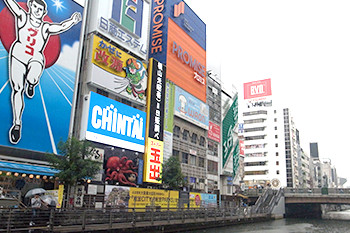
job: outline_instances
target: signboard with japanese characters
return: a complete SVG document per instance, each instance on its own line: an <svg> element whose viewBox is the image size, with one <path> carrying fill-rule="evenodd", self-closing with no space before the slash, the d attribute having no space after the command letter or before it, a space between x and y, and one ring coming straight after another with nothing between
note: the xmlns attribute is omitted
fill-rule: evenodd
<svg viewBox="0 0 350 233"><path fill-rule="evenodd" d="M163 142L152 138L148 138L147 143L146 151L145 155L146 155L144 171L144 182L157 183L161 183L161 180L157 180L160 176L162 170L162 166L161 165L163 162Z"/></svg>
<svg viewBox="0 0 350 233"><path fill-rule="evenodd" d="M92 37L91 62L88 66L87 79L89 83L96 86L107 90L115 94L134 102L145 105L146 103L145 91L147 87L147 76L146 64L134 57L101 38L95 35Z"/></svg>
<svg viewBox="0 0 350 233"><path fill-rule="evenodd" d="M0 1L0 55L1 59L0 68L0 114L1 118L0 129L0 146L8 147L14 149L21 149L46 153L59 153L58 143L67 139L69 132L70 119L75 92L75 81L78 74L77 67L79 60L81 34L84 8L75 1L69 0L51 1L46 0L34 1ZM40 159L39 154L35 154L32 159Z"/></svg>
<svg viewBox="0 0 350 233"><path fill-rule="evenodd" d="M144 172L144 181L147 182L157 183L161 183L161 181L157 180L159 178L161 171L161 164L163 161L163 141L164 119L165 86L166 78L166 67L161 63L152 58L151 57L149 64L149 76L150 78L148 83L147 92L147 129L148 135L146 144Z"/></svg>
<svg viewBox="0 0 350 233"><path fill-rule="evenodd" d="M163 141L164 116L164 101L165 97L166 67L161 63L160 63L154 59L150 59L149 68L149 74L150 78L147 89L148 91L147 95L148 101L147 107L149 118L149 125L148 136L158 140Z"/></svg>
<svg viewBox="0 0 350 233"><path fill-rule="evenodd" d="M88 27L88 32L97 32L102 34L106 37L143 59L146 60L148 56L149 19L150 17L150 4L148 0L105 0L101 1L90 1L91 7L90 7Z"/></svg>

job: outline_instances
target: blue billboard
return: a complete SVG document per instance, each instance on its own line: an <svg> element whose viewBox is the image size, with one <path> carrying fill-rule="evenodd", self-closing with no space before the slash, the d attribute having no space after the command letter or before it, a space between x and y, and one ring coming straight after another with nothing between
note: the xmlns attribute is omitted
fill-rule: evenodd
<svg viewBox="0 0 350 233"><path fill-rule="evenodd" d="M20 0L16 1L0 1L0 36L1 40L0 49L0 145L22 149L44 152L57 153L57 143L61 140L65 140L68 136L78 58L83 7L72 0L61 0L59 5L56 1L27 1Z"/></svg>
<svg viewBox="0 0 350 233"><path fill-rule="evenodd" d="M146 118L146 113L142 111L95 93L90 91L90 98L88 118L86 134L86 139L92 141L114 146L144 153L145 140Z"/></svg>
<svg viewBox="0 0 350 233"><path fill-rule="evenodd" d="M177 86L175 86L175 102L174 113L175 115L201 127L207 130L209 129L209 106L205 103L190 94Z"/></svg>

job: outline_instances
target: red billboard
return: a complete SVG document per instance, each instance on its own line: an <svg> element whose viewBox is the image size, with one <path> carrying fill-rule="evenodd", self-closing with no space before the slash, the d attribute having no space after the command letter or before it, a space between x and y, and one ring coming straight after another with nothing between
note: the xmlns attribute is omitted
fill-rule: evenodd
<svg viewBox="0 0 350 233"><path fill-rule="evenodd" d="M220 126L212 122L209 122L208 137L208 138L213 140L217 142L220 142Z"/></svg>
<svg viewBox="0 0 350 233"><path fill-rule="evenodd" d="M268 96L272 95L271 86L271 79L264 79L266 80L262 80L246 83L244 83L244 99L250 99L255 98Z"/></svg>

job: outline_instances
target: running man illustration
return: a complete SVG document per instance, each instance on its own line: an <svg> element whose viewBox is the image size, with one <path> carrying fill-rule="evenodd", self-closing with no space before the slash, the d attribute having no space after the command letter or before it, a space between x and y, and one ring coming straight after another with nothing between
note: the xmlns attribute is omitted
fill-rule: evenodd
<svg viewBox="0 0 350 233"><path fill-rule="evenodd" d="M21 138L22 118L24 107L24 91L28 98L33 98L35 93L35 88L38 84L41 76L45 67L45 58L43 53L47 43L51 35L56 35L66 31L81 21L81 14L78 12L73 13L70 18L59 23L54 23L43 21L43 17L47 14L47 6L45 0L28 0L27 5L29 9L27 13L15 0L3 0L15 18L16 26L16 39L12 44L9 53L9 77L12 89L11 98L13 117L13 124L9 131L9 139L12 144L17 144Z"/></svg>

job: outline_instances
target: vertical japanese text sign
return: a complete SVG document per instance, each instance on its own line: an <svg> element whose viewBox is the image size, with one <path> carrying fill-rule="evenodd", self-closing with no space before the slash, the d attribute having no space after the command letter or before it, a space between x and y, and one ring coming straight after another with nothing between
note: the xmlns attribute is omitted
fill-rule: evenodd
<svg viewBox="0 0 350 233"><path fill-rule="evenodd" d="M163 64L151 58L149 64L149 80L147 90L147 131L148 135L146 145L145 156L144 181L154 183L161 183L161 181L156 179L160 178L161 169L161 165L163 161L163 139L164 117L165 79L166 68Z"/></svg>

